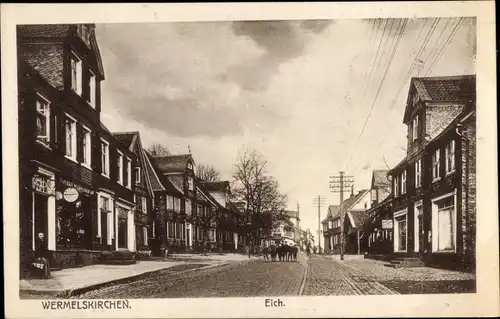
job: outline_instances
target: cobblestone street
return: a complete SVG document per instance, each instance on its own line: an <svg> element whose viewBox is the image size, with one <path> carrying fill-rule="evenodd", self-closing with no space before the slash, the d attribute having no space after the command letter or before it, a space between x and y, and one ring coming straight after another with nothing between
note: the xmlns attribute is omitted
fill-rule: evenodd
<svg viewBox="0 0 500 319"><path fill-rule="evenodd" d="M299 255L298 262L264 262L263 259L237 260L223 264L217 264L207 268L208 263L186 261L175 266L149 274L139 279L132 279L119 284L112 284L71 297L88 299L105 298L171 298L285 296L307 295L311 296L332 295L371 295L445 293L466 293L475 291L475 276L472 274L425 267L395 269L384 266L384 262L360 258L341 261L326 255L312 255L308 257L303 253ZM50 296L42 294L24 294L22 298L33 299L49 299Z"/></svg>
<svg viewBox="0 0 500 319"><path fill-rule="evenodd" d="M151 275L144 279L124 284L112 286L92 291L74 298L181 298L204 297L242 297L265 296L290 296L297 295L300 289L306 262L304 256L300 256L299 262L265 263L262 259L235 263L210 269L201 269L186 273L176 273L175 269L169 269Z"/></svg>

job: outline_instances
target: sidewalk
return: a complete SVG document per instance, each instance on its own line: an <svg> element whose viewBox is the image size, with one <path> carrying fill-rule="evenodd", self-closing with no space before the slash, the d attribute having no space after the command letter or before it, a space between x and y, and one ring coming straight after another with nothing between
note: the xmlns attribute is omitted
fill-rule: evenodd
<svg viewBox="0 0 500 319"><path fill-rule="evenodd" d="M105 285L122 283L126 281L135 280L152 273L181 265L188 266L194 263L205 265L197 269L219 266L233 262L241 262L254 260L260 258L253 256L249 259L247 255L233 254L210 254L206 256L195 254L173 254L166 258L154 258L150 260L139 261L135 264L129 265L102 265L98 264L79 268L70 268L52 272L50 279L26 279L20 280L20 294L24 296L40 295L48 297L67 297L85 292L90 290L97 289Z"/></svg>
<svg viewBox="0 0 500 319"><path fill-rule="evenodd" d="M80 268L70 268L52 272L50 279L26 279L20 280L20 293L49 295L61 297L67 297L71 295L92 289L108 284L136 278L140 276L172 267L180 264L184 264L183 262L161 261L140 261L132 265L93 265Z"/></svg>

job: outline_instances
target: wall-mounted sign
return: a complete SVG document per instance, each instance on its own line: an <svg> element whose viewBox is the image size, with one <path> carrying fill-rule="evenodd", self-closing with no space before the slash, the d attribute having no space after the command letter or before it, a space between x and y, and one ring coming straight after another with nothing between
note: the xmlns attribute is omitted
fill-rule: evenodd
<svg viewBox="0 0 500 319"><path fill-rule="evenodd" d="M92 195L96 192L95 191L81 186L69 181L63 179L59 179L60 183L68 187L76 189L78 192L84 194L88 195Z"/></svg>
<svg viewBox="0 0 500 319"><path fill-rule="evenodd" d="M40 174L38 175L34 175L32 179L32 187L34 191L48 195L54 195L55 193L55 182L50 177Z"/></svg>
<svg viewBox="0 0 500 319"><path fill-rule="evenodd" d="M72 203L76 201L78 199L79 195L79 193L77 189L70 187L65 190L63 195L65 200L68 202Z"/></svg>
<svg viewBox="0 0 500 319"><path fill-rule="evenodd" d="M393 224L392 222L394 221L390 220L382 220L382 229L391 229L393 228Z"/></svg>
<svg viewBox="0 0 500 319"><path fill-rule="evenodd" d="M56 194L56 200L61 200L63 197L63 195L60 191L56 191L55 196Z"/></svg>

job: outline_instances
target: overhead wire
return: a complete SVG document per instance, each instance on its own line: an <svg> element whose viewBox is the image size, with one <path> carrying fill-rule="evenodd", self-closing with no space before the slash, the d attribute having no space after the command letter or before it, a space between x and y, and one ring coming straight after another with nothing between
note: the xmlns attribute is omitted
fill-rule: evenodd
<svg viewBox="0 0 500 319"><path fill-rule="evenodd" d="M358 137L354 151L352 152L348 162L346 168L348 167L356 150L360 140L366 128L368 122L370 118L379 95L382 87L384 83L389 70L392 64L393 59L399 45L402 36L406 27L408 19L404 18L403 23L398 26L399 33L395 41L395 45L393 46L391 54L389 58L388 64L386 65L384 73L377 89L376 94L374 98L368 114L366 118L362 129Z"/></svg>

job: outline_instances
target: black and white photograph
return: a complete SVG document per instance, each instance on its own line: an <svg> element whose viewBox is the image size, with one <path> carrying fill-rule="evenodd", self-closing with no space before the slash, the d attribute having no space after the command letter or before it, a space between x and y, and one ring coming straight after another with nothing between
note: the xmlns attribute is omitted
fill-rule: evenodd
<svg viewBox="0 0 500 319"><path fill-rule="evenodd" d="M412 295L426 296L439 295L469 296L478 294L478 221L488 208L487 202L478 213L480 171L477 106L495 111L495 102L481 100L476 81L478 74L478 17L466 15L379 17L374 14L370 17L301 18L99 22L93 19L48 23L15 23L16 78L11 81L17 100L12 104L17 130L2 132L18 142L4 157L16 157L14 200L8 211L19 223L7 226L19 242L11 247L12 257L18 257L18 290L9 292L45 311L122 311L133 308L135 299L170 303L186 299L193 303L203 299L258 298L261 308L286 309L298 297L346 297ZM498 252L493 253L492 266L498 267Z"/></svg>

